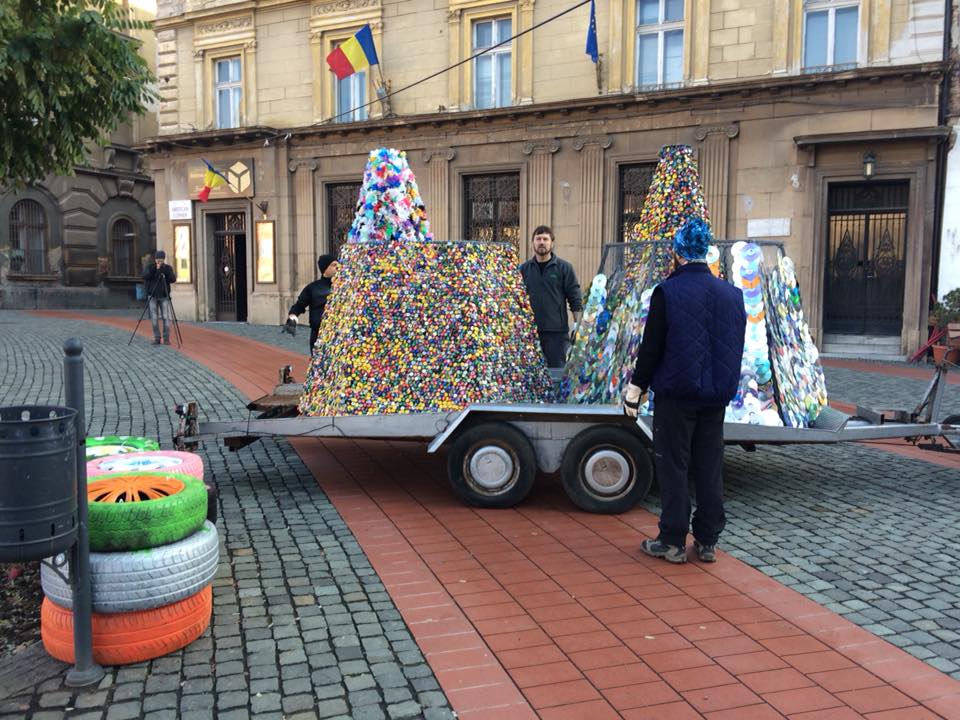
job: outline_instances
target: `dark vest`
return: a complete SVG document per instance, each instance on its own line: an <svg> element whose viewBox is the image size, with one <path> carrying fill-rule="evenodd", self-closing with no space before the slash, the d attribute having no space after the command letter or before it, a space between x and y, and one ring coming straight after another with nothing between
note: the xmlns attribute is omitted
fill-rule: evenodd
<svg viewBox="0 0 960 720"><path fill-rule="evenodd" d="M745 335L746 319L743 296L741 290L711 274L707 264L690 263L681 267L660 285L665 303L667 331L664 352L652 380L651 386L656 395L693 405L724 406L732 400L738 388Z"/></svg>

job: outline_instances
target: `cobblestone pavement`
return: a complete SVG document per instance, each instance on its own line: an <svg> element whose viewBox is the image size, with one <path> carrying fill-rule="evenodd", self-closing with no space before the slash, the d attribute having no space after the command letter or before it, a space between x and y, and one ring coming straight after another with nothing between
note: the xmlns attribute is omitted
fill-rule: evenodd
<svg viewBox="0 0 960 720"><path fill-rule="evenodd" d="M214 609L211 629L184 651L143 664L110 669L98 687L76 692L62 685L63 674L15 697L0 698L0 718L65 718L220 720L300 718L452 718L447 700L397 610L353 536L305 466L284 440L267 440L234 454L211 442L201 448L208 478L216 480L220 495L221 566L214 587ZM0 320L0 405L51 404L62 401L62 342L71 335L83 338L88 434L134 434L158 438L169 449L174 429L173 404L188 396L199 400L209 419L233 419L243 412L246 401L229 383L170 348L148 346L141 339L127 347L127 333L104 326L2 311Z"/></svg>
<svg viewBox="0 0 960 720"><path fill-rule="evenodd" d="M761 447L753 454L734 447L728 450L725 471L728 524L720 543L727 552L960 680L960 552L960 477L955 470L906 458L860 444L838 446ZM929 381L827 366L825 370L829 395L839 400L871 406L914 407L922 395ZM270 327L223 323L216 328L302 353L301 338L291 338ZM944 398L944 414L960 412L960 386L949 385ZM659 503L655 493L643 505L659 515Z"/></svg>

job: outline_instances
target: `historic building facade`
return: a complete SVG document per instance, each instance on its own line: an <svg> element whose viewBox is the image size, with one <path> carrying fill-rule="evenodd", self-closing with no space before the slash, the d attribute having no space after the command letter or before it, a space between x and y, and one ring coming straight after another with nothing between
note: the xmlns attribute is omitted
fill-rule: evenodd
<svg viewBox="0 0 960 720"><path fill-rule="evenodd" d="M584 53L589 3L510 41L577 3L572 0L160 0L158 11L159 136L145 146L156 186L158 244L175 254L181 276L174 295L180 317L278 323L300 288L315 278L315 256L337 248L349 226L367 153L380 144L405 149L416 174L437 239L511 240L525 257L531 230L542 222L555 228L558 253L573 262L585 287L599 265L604 244L620 241L638 215L658 152L665 143L688 143L696 149L716 237L781 242L796 262L816 337L877 336L898 354L917 346L926 333L941 146L950 134L942 121L944 4L938 0L602 0L597 3L599 67ZM373 30L381 65L339 82L326 67L325 54L366 24ZM214 189L207 204L197 202L206 161L229 176L230 185ZM493 51L470 62L471 55L489 46Z"/></svg>
<svg viewBox="0 0 960 720"><path fill-rule="evenodd" d="M158 132L155 108L143 116L134 117L111 134L105 146L91 143L85 164L76 167L73 177L53 176L19 190L0 190L0 309L127 307L137 303L137 291L142 264L156 244L154 197L154 184L143 163L143 154L133 147ZM136 33L143 56L153 68L157 51L152 30ZM139 19L153 19L156 9L152 0L132 0L127 4Z"/></svg>

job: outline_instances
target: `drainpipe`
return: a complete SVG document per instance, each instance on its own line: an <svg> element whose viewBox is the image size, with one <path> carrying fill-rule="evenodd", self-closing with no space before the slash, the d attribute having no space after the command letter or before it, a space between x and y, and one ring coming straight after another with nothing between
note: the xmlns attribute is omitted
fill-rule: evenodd
<svg viewBox="0 0 960 720"><path fill-rule="evenodd" d="M935 197L931 271L931 295L937 297L939 290L938 286L940 257L947 169L947 159L950 143L949 137L938 145ZM952 64L949 64L943 76L938 107L938 125L943 126L949 114L950 78L953 71ZM947 64L951 62L953 14L953 0L945 0L945 18L943 52L943 59ZM929 306L929 297L926 302Z"/></svg>

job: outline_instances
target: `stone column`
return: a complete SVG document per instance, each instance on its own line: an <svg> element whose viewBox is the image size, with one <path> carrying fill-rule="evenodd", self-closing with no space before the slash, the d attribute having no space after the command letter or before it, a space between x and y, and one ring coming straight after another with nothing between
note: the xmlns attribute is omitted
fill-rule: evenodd
<svg viewBox="0 0 960 720"><path fill-rule="evenodd" d="M450 171L450 163L456 156L456 150L450 147L426 150L423 155L423 161L428 167L428 182L429 196L424 195L424 201L434 239L441 240L457 239L450 236L450 197L449 193Z"/></svg>
<svg viewBox="0 0 960 720"><path fill-rule="evenodd" d="M516 102L521 105L533 103L533 39L534 33L528 33L517 40L518 57L513 60L516 64ZM534 17L534 0L520 0L518 14L518 28L514 28L514 33L532 28Z"/></svg>
<svg viewBox="0 0 960 720"><path fill-rule="evenodd" d="M560 148L560 142L555 139L548 139L524 144L521 149L524 154L530 157L527 167L527 198L529 231L540 225L552 225L552 157Z"/></svg>
<svg viewBox="0 0 960 720"><path fill-rule="evenodd" d="M447 9L448 31L448 65L453 66L461 61L461 46L463 41L461 35L461 12L459 8ZM447 72L448 87L447 92L447 109L451 111L458 110L463 103L461 87L463 74L461 65Z"/></svg>
<svg viewBox="0 0 960 720"><path fill-rule="evenodd" d="M774 0L774 17L781 20L773 23L773 39L772 43L773 55L773 75L779 75L788 74L790 66L790 60L789 51L790 43L798 41L798 36L791 31L791 25L802 24L803 18L789 22L794 10L792 0ZM802 16L802 5L799 5L799 11Z"/></svg>
<svg viewBox="0 0 960 720"><path fill-rule="evenodd" d="M711 0L700 0L700 2L691 3L693 29L690 37L696 40L691 43L689 54L690 67L689 76L693 85L699 85L706 84L709 80L709 59L710 43L705 40L710 37L711 25Z"/></svg>
<svg viewBox="0 0 960 720"><path fill-rule="evenodd" d="M614 94L622 92L626 82L625 71L625 65L624 40L625 15L623 2L611 2L608 6L609 19L608 30L608 41L604 61L605 69L607 73L607 91ZM598 43L602 49L604 44L600 35L600 29L598 25ZM628 72L628 76L632 73Z"/></svg>
<svg viewBox="0 0 960 720"><path fill-rule="evenodd" d="M591 277L599 264L603 242L604 155L606 149L610 148L614 139L605 135L578 137L574 139L574 148L581 153L580 196L581 215L580 232L581 241L577 269L581 277Z"/></svg>
<svg viewBox="0 0 960 720"><path fill-rule="evenodd" d="M293 284L295 288L301 288L316 278L317 274L316 262L317 252L316 243L314 173L318 167L316 159L301 159L289 161L288 170L293 174L294 234L291 251L293 255Z"/></svg>
<svg viewBox="0 0 960 720"><path fill-rule="evenodd" d="M696 139L702 143L699 154L701 181L714 235L717 240L727 239L728 235L727 220L729 172L729 147L731 139L737 137L740 128L737 123L724 126L700 127L695 132Z"/></svg>

